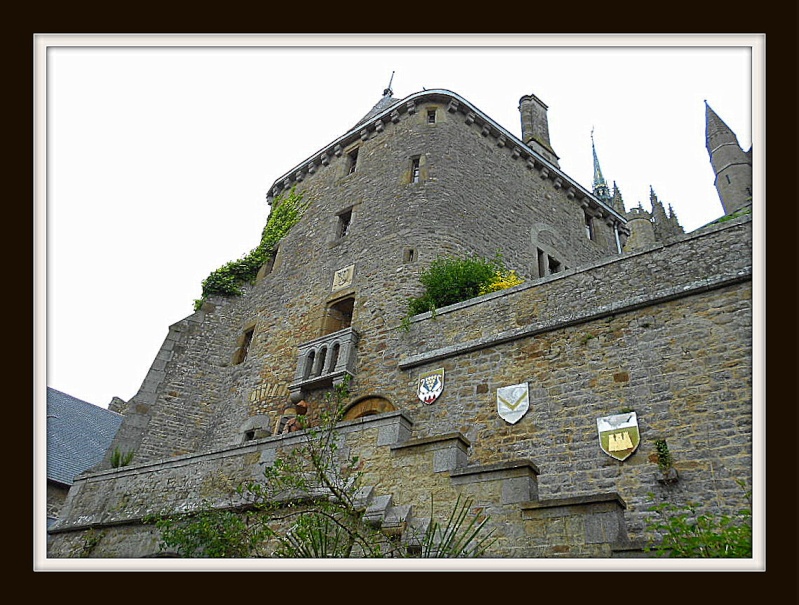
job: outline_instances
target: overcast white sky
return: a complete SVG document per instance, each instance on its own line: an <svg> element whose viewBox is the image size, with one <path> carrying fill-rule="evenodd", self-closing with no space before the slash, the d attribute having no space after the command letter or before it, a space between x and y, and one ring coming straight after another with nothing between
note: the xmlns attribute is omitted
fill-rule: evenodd
<svg viewBox="0 0 799 605"><path fill-rule="evenodd" d="M564 171L590 190L592 175L591 129L605 178L619 185L628 209L641 203L648 210L650 185L664 204L671 204L687 232L722 215L705 146L705 100L735 132L744 150L752 144L752 36L729 43L729 37L648 37L644 46L607 47L628 40L617 38L502 36L467 40L437 36L430 41L437 46L416 46L421 38L375 38L380 46L336 46L342 39L288 37L280 41L303 46L274 46L279 38L234 37L237 44L266 42L268 46L213 47L147 47L134 37L107 38L111 46L80 46L87 38L64 39L48 47L46 69L46 209L46 282L46 385L105 408L114 395L127 400L136 394L171 325L189 315L209 272L255 248L269 211L265 195L275 180L351 128L379 100L393 73L393 95L399 99L425 88L445 88L461 95L516 136L520 136L519 98L532 92L548 105L550 140ZM169 44L191 41L171 36ZM484 47L499 40L506 47Z"/></svg>

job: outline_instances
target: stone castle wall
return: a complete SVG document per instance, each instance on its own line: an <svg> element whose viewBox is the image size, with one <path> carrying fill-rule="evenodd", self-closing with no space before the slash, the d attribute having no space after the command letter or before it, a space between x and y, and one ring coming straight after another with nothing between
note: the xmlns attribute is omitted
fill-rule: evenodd
<svg viewBox="0 0 799 605"><path fill-rule="evenodd" d="M384 414L351 420L341 426L350 450L364 460L366 479L381 497L418 512L429 508L431 497L445 509L461 494L473 497L475 509L490 513L498 538L494 556L615 556L623 544L643 538L650 492L677 502L700 501L716 511L733 513L746 503L736 480L752 479L752 220L746 216L621 256L610 217L594 216L592 241L586 234L586 200L579 187L551 165L529 156L512 137L489 123L473 109L445 95L430 93L354 130L304 162L271 192L296 188L310 204L300 222L281 241L274 263L238 297L211 296L196 313L171 326L138 394L126 404L125 420L111 449L135 450L133 466L113 470L107 463L75 482L52 536L53 556L147 557L158 550L154 529L141 523L146 514L181 509L204 498L227 507L234 483L257 477L261 467L299 437L273 434L283 412L292 405L289 388L297 372L299 347L325 334L327 306L353 296L351 328L359 335L349 398L354 406L378 402ZM422 293L418 275L438 256L492 256L499 251L525 284L411 318L406 318L408 298ZM641 435L639 450L621 463L599 447L596 418L635 410ZM530 392L529 411L512 425L497 415L497 388L526 383ZM433 404L422 403L416 395L420 373L444 368L445 390ZM658 473L654 441L667 441L680 479L667 484ZM301 392L314 419L329 390L309 387ZM560 271L540 278L541 251L560 262ZM250 331L253 337L244 356L241 347ZM345 268L345 281L334 279Z"/></svg>
<svg viewBox="0 0 799 605"><path fill-rule="evenodd" d="M612 544L643 538L650 492L677 502L696 501L730 514L745 504L737 479L749 481L752 470L751 218L745 216L644 253L615 258L441 310L434 316L416 316L407 332L398 324L386 327L382 357L373 350L358 351L361 359L382 361L359 364L352 388L352 401L379 394L403 411L346 422L348 446L364 460L367 481L399 504L427 511L432 497L445 510L460 493L475 497L475 508L489 513L498 532L495 556L615 556ZM154 529L139 525L142 515L205 498L224 500L235 482L258 475L259 463L273 459L280 446L300 437L275 437L93 475L77 483L54 541L54 556L68 556L86 542L89 532L103 531L94 556L143 556L155 553ZM631 408L637 413L642 438L638 451L621 463L600 450L595 420ZM496 388L526 382L530 388L530 409L517 424L507 424L496 412ZM445 368L445 391L431 406L416 399L416 382L422 370ZM667 440L680 478L675 484L662 483L655 459L654 440ZM639 285L644 274L652 280L648 289Z"/></svg>
<svg viewBox="0 0 799 605"><path fill-rule="evenodd" d="M537 245L557 255L566 268L615 254L615 235L606 222L596 219L596 242L585 235L584 212L569 183L544 167L525 160L506 136L432 99L376 130L341 141L339 156L334 153L291 182L310 204L302 220L282 240L273 269L240 297L212 297L205 308L172 327L141 391L129 403L131 419L119 437L142 461L227 445L240 439L240 428L254 415L279 414L287 404L286 390L295 371L298 345L321 335L321 321L327 302L349 294L355 297L353 325L361 336L362 364L379 366L388 331L406 314L408 297L422 293L417 276L438 256L478 254L489 258L501 251L508 267L529 278L538 273ZM246 328L255 327L249 354L239 365L232 359ZM353 279L346 289L332 290L334 272L352 265ZM340 214L352 212L346 237L336 237ZM411 161L420 158L420 182L412 182ZM356 170L349 174L349 152L358 147ZM436 123L428 123L427 110L436 110Z"/></svg>

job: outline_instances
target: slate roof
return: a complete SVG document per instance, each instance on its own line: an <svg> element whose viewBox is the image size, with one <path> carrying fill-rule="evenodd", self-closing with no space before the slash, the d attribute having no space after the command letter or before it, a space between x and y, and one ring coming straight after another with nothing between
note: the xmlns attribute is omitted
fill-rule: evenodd
<svg viewBox="0 0 799 605"><path fill-rule="evenodd" d="M392 96L387 88L384 95L376 105L353 127L353 129L358 127L367 122L372 118L378 115L388 108L400 101Z"/></svg>
<svg viewBox="0 0 799 605"><path fill-rule="evenodd" d="M74 477L100 462L111 443L123 419L123 415L89 403L48 387L47 392L47 479L66 485L72 485Z"/></svg>

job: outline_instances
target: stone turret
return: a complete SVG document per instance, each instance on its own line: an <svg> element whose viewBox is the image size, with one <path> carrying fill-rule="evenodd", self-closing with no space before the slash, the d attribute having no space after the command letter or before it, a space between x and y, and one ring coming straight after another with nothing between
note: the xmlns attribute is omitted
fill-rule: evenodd
<svg viewBox="0 0 799 605"><path fill-rule="evenodd" d="M715 185L725 214L731 214L752 204L752 172L751 147L747 153L742 150L734 133L705 102L706 108L706 146L715 175Z"/></svg>
<svg viewBox="0 0 799 605"><path fill-rule="evenodd" d="M522 141L534 151L542 156L559 169L558 157L550 145L547 113L548 107L541 100L534 95L524 95L519 102L519 110L521 115Z"/></svg>
<svg viewBox="0 0 799 605"><path fill-rule="evenodd" d="M650 203L652 208L651 212L644 210L640 203L637 207L626 213L628 224L631 234L624 245L624 252L631 252L670 241L685 233L679 223L673 209L670 204L668 214L650 185ZM623 206L620 195L618 193L618 202Z"/></svg>

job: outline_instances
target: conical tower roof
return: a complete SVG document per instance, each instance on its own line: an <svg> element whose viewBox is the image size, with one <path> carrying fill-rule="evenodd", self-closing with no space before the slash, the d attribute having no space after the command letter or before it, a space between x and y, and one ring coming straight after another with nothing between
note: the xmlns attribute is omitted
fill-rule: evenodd
<svg viewBox="0 0 799 605"><path fill-rule="evenodd" d="M370 119L379 114L400 100L393 97L393 91L391 87L391 83L393 80L394 71L392 73L391 79L388 86L384 89L382 98L378 102L360 121L356 123L355 128L369 121Z"/></svg>
<svg viewBox="0 0 799 605"><path fill-rule="evenodd" d="M719 136L723 136L727 140L737 140L736 136L727 125L710 106L705 100L706 114L706 144L709 150L712 150L711 141Z"/></svg>

